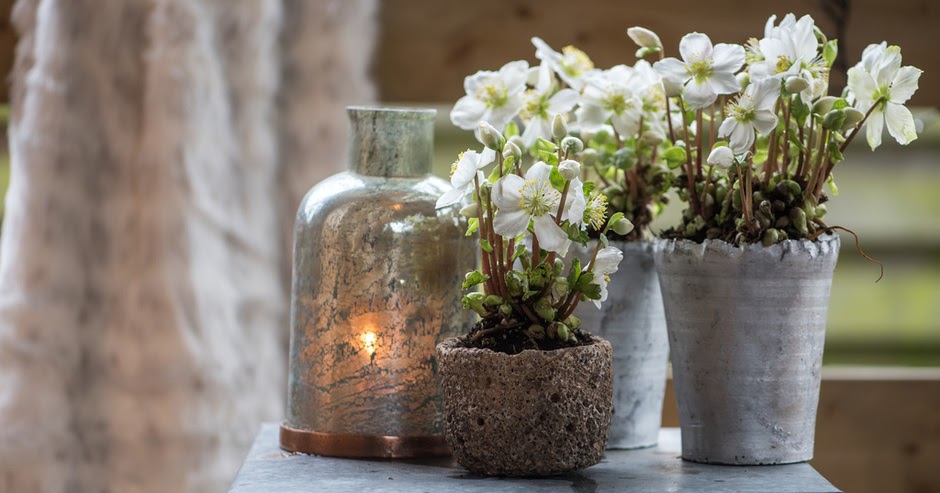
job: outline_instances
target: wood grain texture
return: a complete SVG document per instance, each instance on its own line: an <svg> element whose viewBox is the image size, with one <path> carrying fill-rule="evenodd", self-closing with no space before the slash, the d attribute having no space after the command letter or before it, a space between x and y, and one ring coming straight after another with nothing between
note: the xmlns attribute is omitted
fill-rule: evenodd
<svg viewBox="0 0 940 493"><path fill-rule="evenodd" d="M721 0L705 3L694 0L673 0L669 2L629 2L614 0L575 2L567 0L480 0L472 2L445 2L430 0L397 0L383 3L380 20L382 27L374 69L382 100L422 102L454 101L463 94L462 78L481 69L495 69L514 58L535 61L530 38L537 34L557 49L572 43L586 51L600 68L622 63L633 64L635 47L626 34L627 27L638 25L652 29L660 35L670 56L675 56L680 36L693 31L705 32L716 42L745 42L749 37L762 35L764 23L771 14L809 13L830 37L837 37L837 26L826 7L840 2L828 0L763 1ZM934 28L940 21L940 4L929 0L849 0L848 21L839 43L851 67L867 44L884 40L903 47L904 63L918 66L927 73L921 80L921 90L912 101L913 105L932 106L940 105L940 87L932 83L933 74L940 74L940 59L935 52L940 36ZM845 79L843 74L833 74L834 86L841 87Z"/></svg>

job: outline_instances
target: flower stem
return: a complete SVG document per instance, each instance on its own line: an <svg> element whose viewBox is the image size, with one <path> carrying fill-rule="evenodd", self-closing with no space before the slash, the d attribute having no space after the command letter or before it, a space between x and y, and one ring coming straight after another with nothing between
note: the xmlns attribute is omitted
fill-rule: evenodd
<svg viewBox="0 0 940 493"><path fill-rule="evenodd" d="M680 113L681 114L685 137L684 141L687 152L686 159L686 170L690 201L693 211L696 215L701 214L701 209L695 187L694 178L694 172L692 162L691 148L689 140L689 127L685 115L684 103L680 95L679 97Z"/></svg>
<svg viewBox="0 0 940 493"><path fill-rule="evenodd" d="M484 217L484 207L481 195L478 176L474 176L475 199L477 206L478 232L480 239L485 238L486 231ZM484 292L487 296L498 291L494 288L494 282L488 254L481 246L480 248L483 274L488 278L484 285Z"/></svg>

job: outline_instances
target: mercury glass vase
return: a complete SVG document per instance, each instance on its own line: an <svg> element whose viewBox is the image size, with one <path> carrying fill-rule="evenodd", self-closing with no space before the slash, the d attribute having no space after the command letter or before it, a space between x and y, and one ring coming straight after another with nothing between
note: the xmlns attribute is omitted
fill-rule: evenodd
<svg viewBox="0 0 940 493"><path fill-rule="evenodd" d="M388 458L449 455L442 433L442 405L439 397L434 354L436 344L473 323L460 303L462 275L474 267L474 244L464 236L465 229L455 208L435 210L436 199L451 186L446 181L430 176L433 145L433 110L352 107L347 110L350 122L349 171L328 178L311 189L300 205L295 226L287 419L281 426L280 443L287 450L331 456Z"/></svg>

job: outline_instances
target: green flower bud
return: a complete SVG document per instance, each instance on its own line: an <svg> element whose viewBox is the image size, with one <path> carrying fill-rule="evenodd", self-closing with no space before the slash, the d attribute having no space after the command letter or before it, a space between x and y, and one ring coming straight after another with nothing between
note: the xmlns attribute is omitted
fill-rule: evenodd
<svg viewBox="0 0 940 493"><path fill-rule="evenodd" d="M459 214L464 217L473 218L478 216L478 207L476 203L465 206L459 210Z"/></svg>
<svg viewBox="0 0 940 493"><path fill-rule="evenodd" d="M566 341L569 339L570 333L569 327L563 323L558 323L556 329L556 333L559 340Z"/></svg>
<svg viewBox="0 0 940 493"><path fill-rule="evenodd" d="M520 150L520 154L526 150L526 146L524 142L521 137L517 135L518 136L512 136L506 141L513 144Z"/></svg>
<svg viewBox="0 0 940 493"><path fill-rule="evenodd" d="M501 153L506 140L497 129L487 122L481 122L478 127L481 141L486 147Z"/></svg>
<svg viewBox="0 0 940 493"><path fill-rule="evenodd" d="M778 230L774 229L769 229L764 232L762 238L762 242L763 246L767 247L775 244L780 241L780 235Z"/></svg>
<svg viewBox="0 0 940 493"><path fill-rule="evenodd" d="M657 34L650 30L639 26L628 28L627 34L639 47L651 50L660 51L663 47L660 39Z"/></svg>
<svg viewBox="0 0 940 493"><path fill-rule="evenodd" d="M565 266L563 260L559 258L555 258L553 266L553 276L558 277L562 275L564 271Z"/></svg>
<svg viewBox="0 0 940 493"><path fill-rule="evenodd" d="M841 130L847 117L843 110L830 110L825 116L822 123L823 127L824 128L831 131L837 131Z"/></svg>
<svg viewBox="0 0 940 493"><path fill-rule="evenodd" d="M581 320L575 316L571 314L563 323L572 329L572 330L576 330L580 328L581 324Z"/></svg>
<svg viewBox="0 0 940 493"><path fill-rule="evenodd" d="M501 314L507 317L511 315L513 311L512 306L508 304L504 304L499 307Z"/></svg>
<svg viewBox="0 0 940 493"><path fill-rule="evenodd" d="M794 94L799 93L809 88L809 81L801 77L797 76L791 76L786 79L786 81L784 85L787 92Z"/></svg>
<svg viewBox="0 0 940 493"><path fill-rule="evenodd" d="M561 142L561 148L566 152L570 154L575 154L582 151L584 148L584 144L579 138L572 136L568 136L563 138Z"/></svg>
<svg viewBox="0 0 940 493"><path fill-rule="evenodd" d="M597 151L592 148L587 148L582 151L580 156L582 164L586 167L590 167L596 162L597 158Z"/></svg>
<svg viewBox="0 0 940 493"><path fill-rule="evenodd" d="M848 107L843 110L845 114L845 120L843 124L842 130L847 130L856 126L860 122L864 119L864 113L856 108Z"/></svg>
<svg viewBox="0 0 940 493"><path fill-rule="evenodd" d="M505 144L503 154L503 158L507 160L510 156L518 162L521 159L522 153L521 149L511 140Z"/></svg>
<svg viewBox="0 0 940 493"><path fill-rule="evenodd" d="M825 96L818 99L814 105L812 110L814 114L820 115L824 115L828 113L832 108L834 104L839 98L832 96Z"/></svg>
<svg viewBox="0 0 940 493"><path fill-rule="evenodd" d="M559 164L558 169L559 172L564 179L569 181L577 178L580 174L580 165L577 161L571 160L566 160Z"/></svg>
<svg viewBox="0 0 940 493"><path fill-rule="evenodd" d="M621 218L613 225L611 229L616 233L620 235L624 236L630 233L635 228L632 222L625 218Z"/></svg>
<svg viewBox="0 0 940 493"><path fill-rule="evenodd" d="M789 212L789 217L791 221L793 227L802 235L808 235L807 223L806 215L803 209L798 207L792 207Z"/></svg>
<svg viewBox="0 0 940 493"><path fill-rule="evenodd" d="M565 118L562 114L555 114L552 120L552 132L553 136L556 141L560 141L567 136L568 132L567 122Z"/></svg>

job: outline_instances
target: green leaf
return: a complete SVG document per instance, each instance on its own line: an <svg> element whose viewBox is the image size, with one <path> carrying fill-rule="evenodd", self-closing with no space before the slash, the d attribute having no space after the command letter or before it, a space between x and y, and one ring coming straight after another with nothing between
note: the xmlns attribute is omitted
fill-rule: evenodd
<svg viewBox="0 0 940 493"><path fill-rule="evenodd" d="M554 166L558 166L558 156L554 151L540 150L538 152L538 159L550 165Z"/></svg>
<svg viewBox="0 0 940 493"><path fill-rule="evenodd" d="M468 221L468 227L465 236L470 236L479 229L479 222L478 218L470 218Z"/></svg>
<svg viewBox="0 0 940 493"><path fill-rule="evenodd" d="M540 151L557 152L557 145L541 137L536 140L535 148Z"/></svg>
<svg viewBox="0 0 940 493"><path fill-rule="evenodd" d="M522 297L525 292L529 290L528 282L528 278L524 276L516 270L511 270L506 273L505 278L506 283L510 296L514 298Z"/></svg>
<svg viewBox="0 0 940 493"><path fill-rule="evenodd" d="M503 175L509 174L512 170L513 166L515 162L515 156L511 155L505 158L503 162Z"/></svg>
<svg viewBox="0 0 940 493"><path fill-rule="evenodd" d="M582 294L589 299L594 300L599 300L601 297L601 289L600 285L591 283L585 286L581 290Z"/></svg>
<svg viewBox="0 0 940 493"><path fill-rule="evenodd" d="M837 57L838 53L838 40L834 39L826 43L823 49L823 58L826 62L828 67L832 67Z"/></svg>
<svg viewBox="0 0 940 493"><path fill-rule="evenodd" d="M604 233L600 233L599 239L600 243L603 248L607 248L609 245L609 241L607 237Z"/></svg>
<svg viewBox="0 0 940 493"><path fill-rule="evenodd" d="M541 290L528 290L530 291L526 291L522 297L522 301L527 301L537 295L541 293Z"/></svg>
<svg viewBox="0 0 940 493"><path fill-rule="evenodd" d="M569 286L575 287L578 281L581 274L581 266L579 258L574 258L567 278Z"/></svg>
<svg viewBox="0 0 940 493"><path fill-rule="evenodd" d="M536 288L543 288L553 276L553 265L546 262L542 262L529 272L529 286Z"/></svg>
<svg viewBox="0 0 940 493"><path fill-rule="evenodd" d="M832 192L833 196L838 196L839 194L838 188L835 183L832 174L830 174L827 181L830 188Z"/></svg>
<svg viewBox="0 0 940 493"><path fill-rule="evenodd" d="M611 229L618 221L624 217L624 212L617 212L610 216L608 220L607 224L603 231L605 233Z"/></svg>
<svg viewBox="0 0 940 493"><path fill-rule="evenodd" d="M556 314L556 312L551 303L551 299L547 296L539 299L534 303L533 308L538 315L546 321L554 321Z"/></svg>
<svg viewBox="0 0 940 493"><path fill-rule="evenodd" d="M803 127L812 110L810 106L802 101L802 97L798 94L792 99L791 115L796 121L799 126Z"/></svg>
<svg viewBox="0 0 940 493"><path fill-rule="evenodd" d="M525 245L520 243L516 246L515 251L512 256L510 260L514 261L518 258L524 255L526 255L527 251L527 249Z"/></svg>
<svg viewBox="0 0 940 493"><path fill-rule="evenodd" d="M589 197L591 193L595 190L596 186L594 182L592 181L587 181L582 183L582 190L583 194L587 197Z"/></svg>
<svg viewBox="0 0 940 493"><path fill-rule="evenodd" d="M520 135L518 126L513 120L507 124L503 133L506 140L514 136Z"/></svg>
<svg viewBox="0 0 940 493"><path fill-rule="evenodd" d="M484 307L483 302L485 297L484 293L478 292L473 292L464 296L461 301L464 309L472 310L479 314L482 317L488 315L488 310Z"/></svg>
<svg viewBox="0 0 940 493"><path fill-rule="evenodd" d="M829 142L829 150L831 158L834 163L838 163L843 161L844 157L840 149L839 150L839 145L835 142Z"/></svg>
<svg viewBox="0 0 940 493"><path fill-rule="evenodd" d="M464 280L462 284L462 289L466 290L477 285L487 281L490 278L478 270L476 270L467 273Z"/></svg>
<svg viewBox="0 0 940 493"><path fill-rule="evenodd" d="M478 241L481 247L484 251L488 253L492 253L493 252L493 248L490 244L488 240L482 238Z"/></svg>
<svg viewBox="0 0 940 493"><path fill-rule="evenodd" d="M574 289L581 290L586 286L591 284L594 278L594 273L591 271L585 271L581 273L581 274L576 284Z"/></svg>
<svg viewBox="0 0 940 493"><path fill-rule="evenodd" d="M557 168L557 166L553 166L550 173L550 181L553 187L559 191L563 191L566 181L560 173ZM557 156L556 159L557 162Z"/></svg>
<svg viewBox="0 0 940 493"><path fill-rule="evenodd" d="M666 162L669 169L675 169L686 163L687 159L687 152L683 147L677 146L672 146L663 152L661 156Z"/></svg>
<svg viewBox="0 0 940 493"><path fill-rule="evenodd" d="M833 103L832 110L841 110L846 108L850 106L847 101L847 100L843 98L839 98Z"/></svg>
<svg viewBox="0 0 940 493"><path fill-rule="evenodd" d="M489 295L483 301L484 305L496 307L503 304L503 298L499 296L495 295Z"/></svg>

